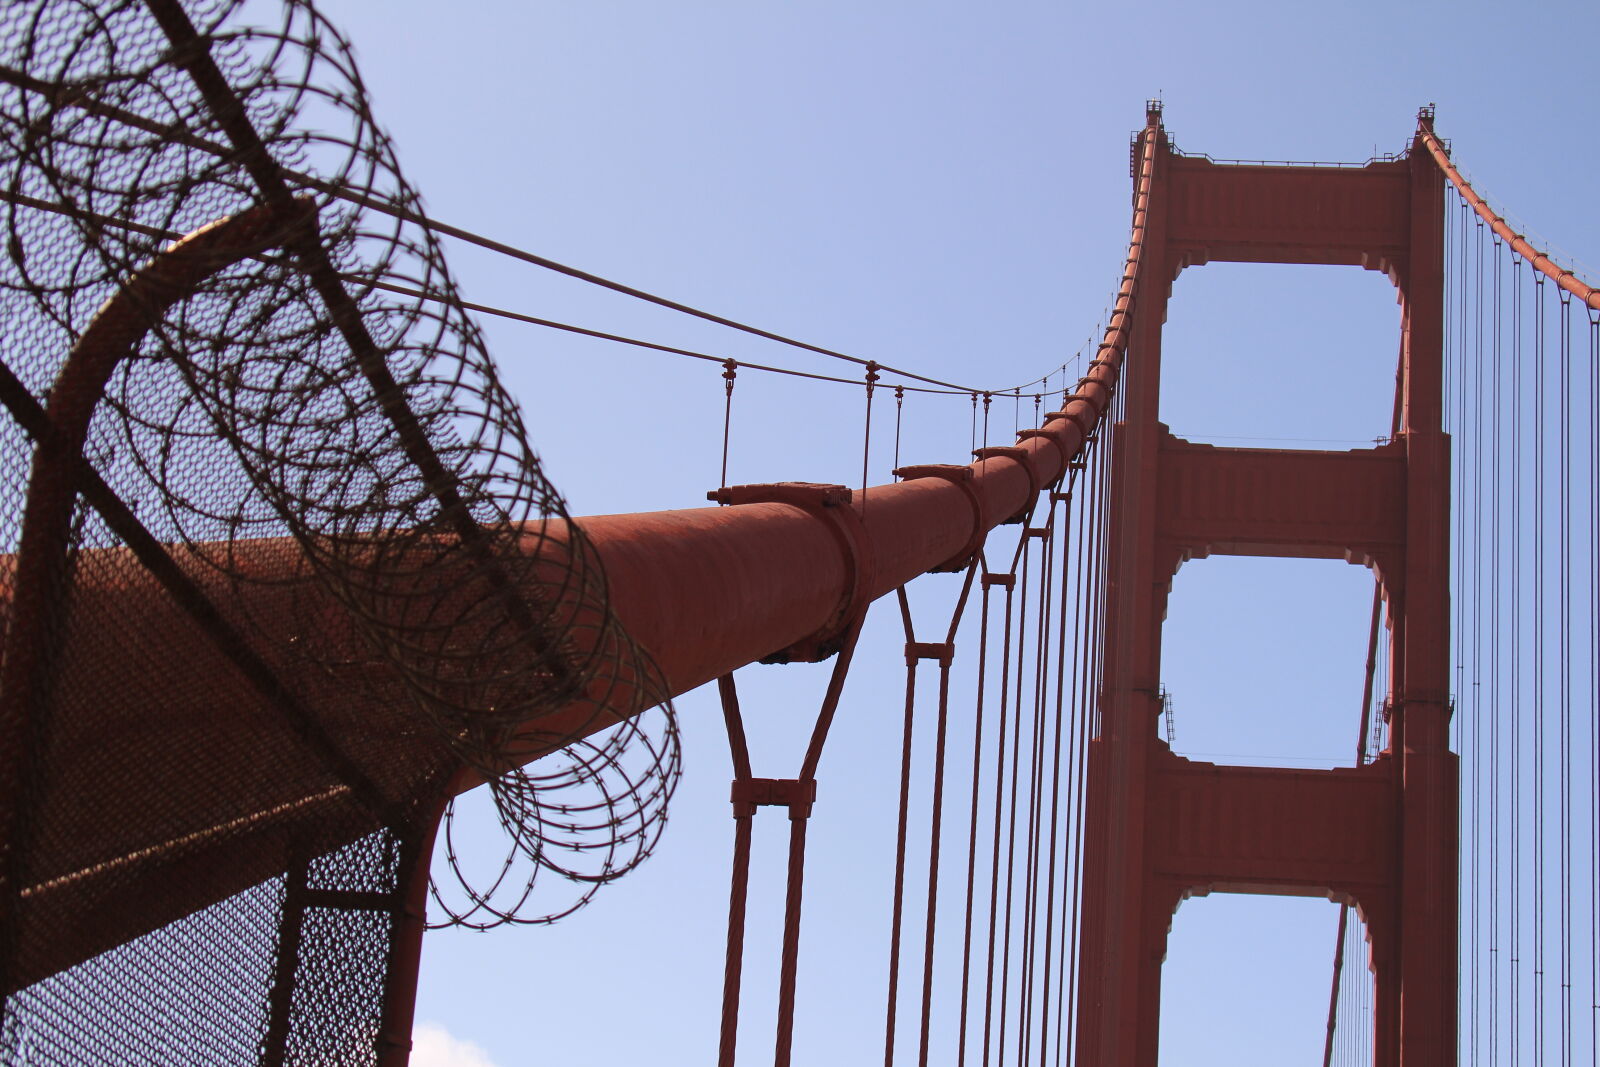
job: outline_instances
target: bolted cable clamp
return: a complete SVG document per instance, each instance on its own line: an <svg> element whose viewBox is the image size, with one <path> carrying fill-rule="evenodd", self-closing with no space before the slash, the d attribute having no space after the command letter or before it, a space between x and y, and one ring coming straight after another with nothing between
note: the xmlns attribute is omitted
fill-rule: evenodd
<svg viewBox="0 0 1600 1067"><path fill-rule="evenodd" d="M843 485L815 483L791 482L724 487L707 493L708 500L731 506L759 503L782 503L801 509L824 524L840 549L849 583L832 618L821 629L787 647L771 653L761 659L762 663L819 662L837 653L852 622L865 612L870 600L875 571L871 544L858 511L852 505L853 491Z"/></svg>
<svg viewBox="0 0 1600 1067"><path fill-rule="evenodd" d="M953 573L965 571L972 559L984 546L988 527L981 498L977 494L972 484L975 472L969 465L937 464L898 467L893 473L903 481L924 478L937 478L952 484L963 493L972 511L973 531L967 542L954 556L930 569L930 573Z"/></svg>
<svg viewBox="0 0 1600 1067"><path fill-rule="evenodd" d="M816 779L737 778L732 781L730 799L734 806L735 817L754 815L759 806L788 807L791 819L809 818L816 798Z"/></svg>
<svg viewBox="0 0 1600 1067"><path fill-rule="evenodd" d="M1023 522L1042 487L1038 483L1037 476L1030 461L1030 454L1027 449L1016 446L989 446L972 451L973 455L981 461L997 458L1009 458L1019 465L1028 481L1029 487L1028 495L1022 509L1014 515L1004 520L1001 524L1014 524Z"/></svg>
<svg viewBox="0 0 1600 1067"><path fill-rule="evenodd" d="M948 667L953 662L954 650L954 642L932 643L910 641L905 644L907 666L914 666L921 659L937 660L941 666Z"/></svg>

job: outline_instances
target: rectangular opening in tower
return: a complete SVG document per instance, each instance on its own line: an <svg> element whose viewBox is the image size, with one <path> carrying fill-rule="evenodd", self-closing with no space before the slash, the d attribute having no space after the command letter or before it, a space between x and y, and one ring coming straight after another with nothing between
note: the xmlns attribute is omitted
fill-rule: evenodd
<svg viewBox="0 0 1600 1067"><path fill-rule="evenodd" d="M1174 579L1162 636L1162 679L1172 707L1172 751L1187 758L1220 764L1317 768L1354 767L1360 725L1374 584L1371 570L1336 560L1212 555L1183 564ZM1368 725L1368 760L1379 751L1370 738L1385 691L1380 662L1373 690L1373 712ZM1379 657L1387 645L1380 633ZM1155 726L1165 737L1166 723Z"/></svg>

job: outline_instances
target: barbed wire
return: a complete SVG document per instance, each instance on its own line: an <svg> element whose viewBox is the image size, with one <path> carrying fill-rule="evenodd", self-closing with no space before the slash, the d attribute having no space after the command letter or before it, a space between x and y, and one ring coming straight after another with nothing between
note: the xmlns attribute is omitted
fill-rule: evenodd
<svg viewBox="0 0 1600 1067"><path fill-rule="evenodd" d="M503 241L439 220L424 211L418 198L394 199L372 190L341 184L326 177L284 166L284 177L305 188L421 228L433 235L446 236L507 257L706 321L786 346L862 366L873 362L880 372L935 387L924 391L946 391L962 395L987 393L994 395L1022 392L1047 384L1059 368L1022 383L1000 387L981 387L964 385L800 340L689 305L554 260ZM55 99L129 126L175 139L196 150L227 157L233 150L224 142L196 134L193 130L165 124L144 114L82 91L84 86L50 82L0 64L0 81Z"/></svg>
<svg viewBox="0 0 1600 1067"><path fill-rule="evenodd" d="M419 203L373 115L348 43L307 1L289 0L272 28L235 26L262 9L231 0L185 4L195 39L176 46L145 4L116 0L17 3L7 10L0 126L0 228L9 251L0 278L6 360L33 395L46 398L64 360L110 296L177 235L274 201L272 180L284 179L316 220L310 248L283 217L276 251L223 265L169 311L110 376L85 452L106 482L208 587L289 689L299 690L392 805L421 810L460 764L489 783L510 855L523 861L524 892L507 907L472 888L454 851L445 869L466 906L451 906L446 885L435 888L447 921L545 921L568 912L645 858L658 838L681 764L677 727L660 674L609 613L602 565L541 468L522 421L457 293L433 231L381 204L413 210ZM212 61L239 107L233 116L197 87L196 65ZM398 708L383 720L396 737L375 739L341 701ZM20 490L13 486L0 534L15 545L21 522ZM395 759L389 744L421 748L427 736L449 757ZM531 890L540 871L557 875L567 893ZM260 141L256 157L237 140L240 118ZM328 691L329 676L365 687L365 694ZM27 471L26 454L7 452L15 471ZM90 540L79 552L115 549Z"/></svg>

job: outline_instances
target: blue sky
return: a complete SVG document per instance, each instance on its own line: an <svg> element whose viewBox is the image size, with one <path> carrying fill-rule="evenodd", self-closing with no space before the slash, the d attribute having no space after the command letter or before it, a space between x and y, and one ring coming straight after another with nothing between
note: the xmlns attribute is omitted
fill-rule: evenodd
<svg viewBox="0 0 1600 1067"><path fill-rule="evenodd" d="M1354 160L1405 147L1419 104L1438 102L1438 128L1496 205L1583 260L1600 262L1600 217L1593 209L1594 6L1443 3L1073 5L1063 3L755 2L458 4L325 0L320 8L353 38L380 122L393 134L405 170L435 216L605 276L820 344L964 382L1008 384L1060 367L1095 332L1120 269L1129 218L1128 137L1158 94L1177 145L1223 158ZM688 770L658 856L559 927L429 936L418 1013L496 1064L710 1062L714 1055L728 850L727 759L713 697L699 692L681 700ZM1312 447L1357 447L1386 432L1397 322L1392 289L1381 276L1352 269L1206 266L1176 283L1167 328L1163 416L1177 433L1230 444L1252 436ZM1347 760L1354 738L1370 578L1344 563L1210 560L1188 564L1175 581L1164 678L1176 697L1178 750L1308 765ZM715 368L502 323L484 325L550 474L577 515L699 506L717 477L722 384ZM796 1062L865 1062L881 1044L882 925L889 890L898 639L884 611L866 643L821 774ZM1167 963L1164 1064L1309 1062L1320 1052L1336 909L1320 901L1212 897L1180 908ZM736 398L730 481L854 481L860 460L860 392L744 374ZM725 355L836 373L836 367L463 247L448 249L467 299ZM745 689L759 773L787 774L824 678L799 667L752 670ZM912 398L906 406L906 460L956 463L969 443L965 401ZM776 915L779 819L760 826L752 915ZM752 978L748 1054L765 1050L770 995ZM772 951L776 927L752 923L752 957Z"/></svg>

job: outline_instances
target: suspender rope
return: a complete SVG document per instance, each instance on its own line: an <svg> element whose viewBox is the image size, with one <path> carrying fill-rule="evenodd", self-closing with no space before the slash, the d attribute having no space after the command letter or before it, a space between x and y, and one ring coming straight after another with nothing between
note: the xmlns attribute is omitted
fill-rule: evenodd
<svg viewBox="0 0 1600 1067"><path fill-rule="evenodd" d="M1037 909L1042 821L1043 740L1045 733L1044 677L1048 644L1048 597L1052 576L1052 561L1048 527L1029 527L1024 530L1024 540L1040 539L1044 544L1038 553L1040 559L1036 614L1037 626L1033 649L1032 694L1033 713L1029 733L1028 787L1022 908L1022 927L1018 1035L1019 1063L1031 1062L1038 949Z"/></svg>
<svg viewBox="0 0 1600 1067"><path fill-rule="evenodd" d="M982 578L985 585L1000 585L1006 590L1001 612L1003 617L1000 694L995 771L994 811L992 832L993 848L991 859L984 1015L983 1054L982 1064L986 1067L990 1062L994 1013L994 993L999 894L1000 853L1001 831L1003 824L1003 788L1005 780L1006 733L1009 707L1009 674L1015 580L1014 573L1000 574L985 573Z"/></svg>
<svg viewBox="0 0 1600 1067"><path fill-rule="evenodd" d="M735 846L731 885L719 1067L731 1067L735 1064L753 815L759 806L786 806L791 822L774 1067L788 1067L791 1057L803 882L806 826L816 795L815 774L841 695L865 615L859 615L847 626L799 773L793 779L760 779L753 776L733 674L724 675L717 681L735 774L731 791L735 829Z"/></svg>
<svg viewBox="0 0 1600 1067"><path fill-rule="evenodd" d="M942 644L916 642L908 599L902 586L897 593L906 640L905 650L907 674L900 785L885 1030L885 1067L894 1062L904 896L906 845L908 832L916 669L923 659L937 659L940 671L929 838L929 849L918 1062L923 1067L928 1063L931 1020L932 985L941 844L950 669L954 654L954 639L964 613L978 565L976 556L969 565Z"/></svg>
<svg viewBox="0 0 1600 1067"><path fill-rule="evenodd" d="M725 381L725 405L721 470L719 485L722 489L727 487L727 471L729 451L731 416L731 405L738 365L734 359L727 359L723 365L722 377Z"/></svg>
<svg viewBox="0 0 1600 1067"><path fill-rule="evenodd" d="M1045 920L1042 998L1040 1004L1040 1062L1044 1062L1049 1048L1051 994L1059 998L1061 991L1054 979L1053 965L1058 955L1056 941L1059 935L1055 918L1059 849L1063 721L1065 717L1066 669L1068 616L1071 602L1066 589L1071 547L1071 489L1065 493L1051 491L1048 529L1056 530L1056 505L1064 503L1058 576L1049 584L1052 593L1058 592L1054 683L1055 697L1052 718L1052 750L1050 760L1050 782L1047 870L1044 910ZM1053 1031L1058 1051L1062 1038L1057 1028ZM1056 550L1052 539L1046 542L1053 554Z"/></svg>
<svg viewBox="0 0 1600 1067"><path fill-rule="evenodd" d="M950 622L939 660L940 670L930 833L928 888L927 894L919 1051L919 1067L927 1067L928 1061L940 858L950 675L954 652L954 639L968 600L977 566L976 557L969 566L958 601Z"/></svg>
<svg viewBox="0 0 1600 1067"><path fill-rule="evenodd" d="M970 803L963 946L957 1045L957 1067L965 1067L970 996L972 933L974 904L983 741L984 700L988 646L989 594L991 584L986 580L981 583L979 646L975 710L972 747L972 782ZM981 552L976 561L982 566ZM976 398L974 394L974 413L976 409Z"/></svg>
<svg viewBox="0 0 1600 1067"><path fill-rule="evenodd" d="M734 800L735 839L731 881L719 1058L719 1067L730 1067L734 1064L740 996L752 826L755 805ZM733 790L737 794L741 783L753 781L747 745L733 674L718 677L718 687L735 775Z"/></svg>
<svg viewBox="0 0 1600 1067"><path fill-rule="evenodd" d="M1015 602L1017 619L1015 639L1011 646L1015 655L1015 662L1007 666L1012 672L1012 720L1010 780L1006 803L1006 859L1004 905L1004 927L1001 956L1002 983L1001 987L998 1065L1002 1067L1006 1064L1007 1038L1011 1017L1011 995L1013 986L1012 949L1014 937L1016 923L1017 869L1017 831L1022 745L1024 670L1028 637L1026 608L1029 598L1031 571L1030 539L1024 535L1019 541L1017 555L1020 559L1020 590ZM1021 1003L1018 1007L1018 1031L1021 1023ZM1013 573L1017 572L1017 561L1013 560ZM1022 873L1026 885L1026 869Z"/></svg>
<svg viewBox="0 0 1600 1067"><path fill-rule="evenodd" d="M893 469L898 470L900 466L900 452L901 432L903 413L903 404L905 389L903 385L895 385L896 416L894 450L894 460Z"/></svg>
<svg viewBox="0 0 1600 1067"><path fill-rule="evenodd" d="M862 515L865 513L869 473L870 451L870 438L873 400L876 383L879 379L878 364L869 361L866 366L865 381L866 398L863 443L863 452L860 502Z"/></svg>
<svg viewBox="0 0 1600 1067"><path fill-rule="evenodd" d="M906 595L902 586L897 594L906 634L906 653L907 667L898 805L896 849L893 881L885 1025L885 1066L891 1067L894 1061L901 931L902 927L906 847L915 699L916 666L919 658L913 651L912 627Z"/></svg>

